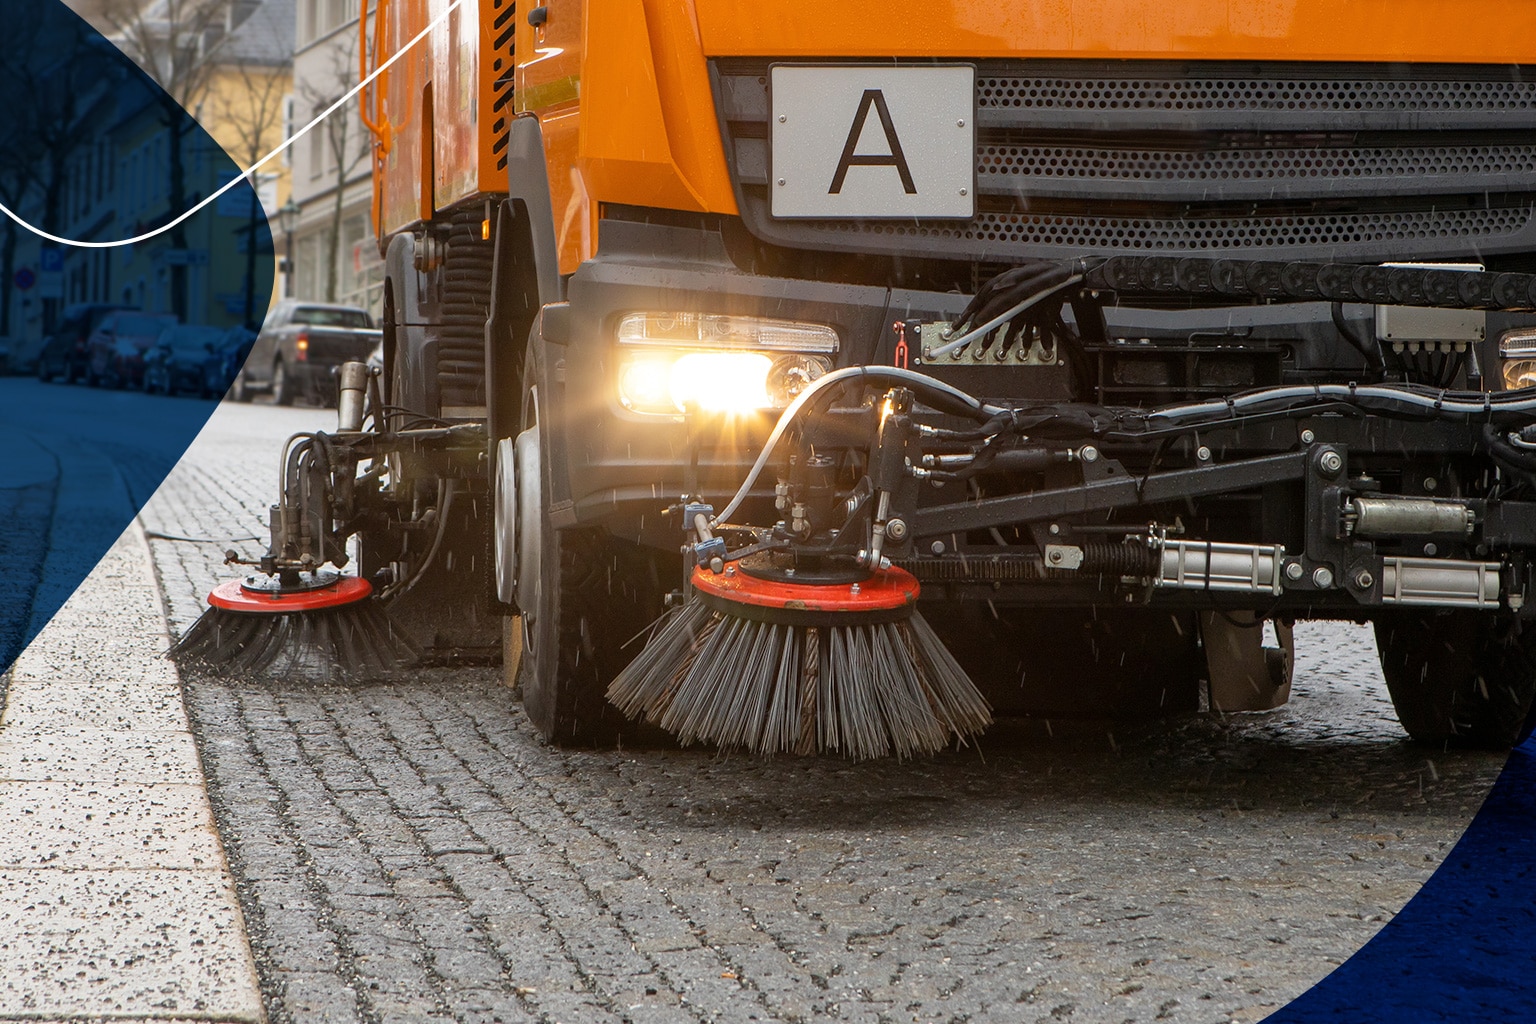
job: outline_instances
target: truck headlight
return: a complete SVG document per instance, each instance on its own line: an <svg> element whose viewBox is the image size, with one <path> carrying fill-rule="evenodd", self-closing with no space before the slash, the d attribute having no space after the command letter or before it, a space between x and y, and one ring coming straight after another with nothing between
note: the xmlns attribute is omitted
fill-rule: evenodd
<svg viewBox="0 0 1536 1024"><path fill-rule="evenodd" d="M1536 386L1536 328L1517 328L1505 332L1500 338L1499 351L1501 366L1501 387L1506 390L1513 390Z"/></svg>
<svg viewBox="0 0 1536 1024"><path fill-rule="evenodd" d="M773 356L765 353L732 351L722 352L649 350L623 353L619 364L618 390L621 403L633 412L676 417L692 405L709 412L741 413L786 407L805 387L830 369L830 361L824 357L803 355Z"/></svg>
<svg viewBox="0 0 1536 1024"><path fill-rule="evenodd" d="M677 416L692 405L709 412L739 413L785 407L808 385L833 367L828 353L837 352L839 339L832 327L804 322L709 314L648 312L628 314L619 321L618 398L627 409L643 414Z"/></svg>
<svg viewBox="0 0 1536 1024"><path fill-rule="evenodd" d="M836 331L829 326L805 322L742 316L690 313L642 312L623 315L618 326L619 344L684 348L724 348L780 352L836 353L839 341Z"/></svg>

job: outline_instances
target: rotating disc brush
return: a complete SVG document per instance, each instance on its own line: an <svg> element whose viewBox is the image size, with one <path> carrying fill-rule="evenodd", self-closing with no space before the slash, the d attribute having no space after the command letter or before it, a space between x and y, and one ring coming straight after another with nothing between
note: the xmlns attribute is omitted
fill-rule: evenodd
<svg viewBox="0 0 1536 1024"><path fill-rule="evenodd" d="M742 562L717 573L695 569L692 599L660 620L640 654L609 686L607 698L631 718L644 717L687 744L700 741L748 749L760 755L834 753L856 759L933 753L984 730L992 721L986 700L915 608L920 586L910 574L896 567L851 581L802 582Z"/></svg>
<svg viewBox="0 0 1536 1024"><path fill-rule="evenodd" d="M209 607L168 654L177 664L215 676L295 679L323 682L397 669L419 658L419 650L372 598L373 588L367 580L330 571L310 573L286 571L274 577L255 575L222 583L208 595Z"/></svg>

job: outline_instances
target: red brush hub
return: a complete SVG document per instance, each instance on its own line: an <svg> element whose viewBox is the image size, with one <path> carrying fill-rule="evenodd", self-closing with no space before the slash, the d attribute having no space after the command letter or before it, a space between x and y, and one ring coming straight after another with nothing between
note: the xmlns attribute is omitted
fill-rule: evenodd
<svg viewBox="0 0 1536 1024"><path fill-rule="evenodd" d="M285 585L275 578L247 577L242 580L231 580L219 585L209 594L208 601L211 606L232 612L269 615L327 610L355 603L371 595L374 589L367 580L354 576L330 573L322 576L305 574L305 580L298 586Z"/></svg>
<svg viewBox="0 0 1536 1024"><path fill-rule="evenodd" d="M812 584L765 579L729 566L719 575L701 567L694 570L691 583L700 599L718 611L744 618L800 625L831 625L897 621L909 617L921 592L918 582L909 572L893 567L856 582L822 583Z"/></svg>

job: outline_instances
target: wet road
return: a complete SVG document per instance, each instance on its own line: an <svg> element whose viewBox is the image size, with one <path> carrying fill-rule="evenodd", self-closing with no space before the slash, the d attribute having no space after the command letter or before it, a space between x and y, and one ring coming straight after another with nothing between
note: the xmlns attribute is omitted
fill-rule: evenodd
<svg viewBox="0 0 1536 1024"><path fill-rule="evenodd" d="M1091 725L995 729L974 749L907 764L747 759L691 750L567 751L541 743L495 669L433 669L399 684L350 688L187 680L188 704L253 940L270 1018L278 1023L437 1021L646 1022L847 1021L1252 1021L1297 995L1375 934L1436 867L1478 807L1503 758L1474 753L1427 754L1408 744L1392 715L1366 628L1302 623L1293 701L1275 712L1110 729ZM272 494L278 445L290 432L329 424L325 411L225 405L144 513L149 530L194 540L151 542L173 629L185 629L216 580L226 541L260 532Z"/></svg>

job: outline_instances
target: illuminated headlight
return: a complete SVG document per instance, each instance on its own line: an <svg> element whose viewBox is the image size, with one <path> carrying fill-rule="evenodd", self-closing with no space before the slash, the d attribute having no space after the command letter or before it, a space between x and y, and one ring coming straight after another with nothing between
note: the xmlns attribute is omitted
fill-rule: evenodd
<svg viewBox="0 0 1536 1024"><path fill-rule="evenodd" d="M756 352L687 352L648 350L622 353L618 376L619 399L626 408L639 413L676 416L693 407L709 412L739 413L786 407L806 386L831 368L826 357L794 355L776 357Z"/></svg>
<svg viewBox="0 0 1536 1024"><path fill-rule="evenodd" d="M828 354L838 351L839 338L831 327L806 322L708 314L651 312L627 314L619 322L617 336L619 342L618 389L620 402L633 412L674 417L693 407L708 412L740 413L785 407L812 382L833 368Z"/></svg>
<svg viewBox="0 0 1536 1024"><path fill-rule="evenodd" d="M712 314L643 312L628 314L618 324L618 340L621 344L683 348L724 348L780 352L833 353L838 350L838 335L834 329L826 325L786 320Z"/></svg>
<svg viewBox="0 0 1536 1024"><path fill-rule="evenodd" d="M1513 390L1536 386L1536 328L1519 328L1505 332L1500 339L1499 352L1501 364L1502 389Z"/></svg>

